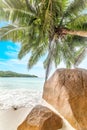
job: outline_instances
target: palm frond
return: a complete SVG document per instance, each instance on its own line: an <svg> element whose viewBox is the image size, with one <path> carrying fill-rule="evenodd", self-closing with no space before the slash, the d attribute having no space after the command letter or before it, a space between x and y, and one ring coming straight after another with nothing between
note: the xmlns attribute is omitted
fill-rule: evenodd
<svg viewBox="0 0 87 130"><path fill-rule="evenodd" d="M76 30L85 30L86 31L87 30L87 26L84 25L87 23L87 14L82 14L84 15L78 15L80 16L73 18L75 19L71 19L68 23L67 21L66 28L67 26L71 29Z"/></svg>
<svg viewBox="0 0 87 130"><path fill-rule="evenodd" d="M19 52L18 57L20 59L21 59L28 53L32 50L32 44L31 44L24 42L27 44L23 44Z"/></svg>
<svg viewBox="0 0 87 130"><path fill-rule="evenodd" d="M87 47L83 47L79 49L76 54L76 58L75 61L74 66L78 66L83 60L87 54Z"/></svg>
<svg viewBox="0 0 87 130"><path fill-rule="evenodd" d="M34 13L36 13L36 11L35 7L31 4L29 0L25 0L26 4L28 10Z"/></svg>
<svg viewBox="0 0 87 130"><path fill-rule="evenodd" d="M69 16L70 14L70 16L74 15L77 16L77 14L80 14L82 10L86 8L87 6L87 0L73 0L70 4L65 13L65 16Z"/></svg>
<svg viewBox="0 0 87 130"><path fill-rule="evenodd" d="M74 62L75 58L74 59L75 53L74 54L75 50L75 49L70 47L68 43L66 42L65 41L64 45L61 46L62 52L62 58L65 63L65 64L67 68L71 68Z"/></svg>
<svg viewBox="0 0 87 130"><path fill-rule="evenodd" d="M56 67L63 61L65 62L66 66L66 67L70 68L74 64L80 63L78 59L83 59L80 57L85 57L82 55L86 53L85 49L87 48L87 13L83 13L83 11L87 6L87 0L74 0L70 2L69 0L14 0L1 0L0 3L0 17L1 19L6 21L10 21L8 25L5 27L0 28L0 39L10 39L16 42L18 41L21 42L21 49L18 56L19 58L20 59L26 55L28 53L32 54L31 55L31 56L28 63L28 68L30 68L34 66L43 54L44 55L48 51L48 55L45 61L44 60L44 65L46 69L46 76L45 80L47 80L52 63L54 62L54 63Z"/></svg>
<svg viewBox="0 0 87 130"><path fill-rule="evenodd" d="M74 35L70 41L72 41L68 44L71 46L76 47L74 48L81 47L86 47L87 45L87 38L85 37L75 36Z"/></svg>
<svg viewBox="0 0 87 130"><path fill-rule="evenodd" d="M28 67L29 69L33 67L41 57L42 56L45 54L45 44L42 44L42 45L37 48L38 49L32 50L31 54L32 53L28 63Z"/></svg>
<svg viewBox="0 0 87 130"><path fill-rule="evenodd" d="M27 34L27 33L29 29L29 27L25 26L19 26L10 24L10 25L5 26L7 27L0 28L0 39L8 40L9 39L14 41L15 42L19 42L23 40L23 38L26 38L26 34L27 35L30 33Z"/></svg>
<svg viewBox="0 0 87 130"><path fill-rule="evenodd" d="M17 22L18 23L19 22L23 24L24 23L26 23L28 26L28 21L32 20L31 19L31 18L34 19L33 17L34 17L35 14L31 11L29 11L26 7L26 3L25 2L21 0L17 1L17 0L16 1L12 0L13 1L5 0L4 0L0 6L0 13L1 13L0 17L8 21L8 20L12 22ZM24 17L25 19L26 20L23 19Z"/></svg>

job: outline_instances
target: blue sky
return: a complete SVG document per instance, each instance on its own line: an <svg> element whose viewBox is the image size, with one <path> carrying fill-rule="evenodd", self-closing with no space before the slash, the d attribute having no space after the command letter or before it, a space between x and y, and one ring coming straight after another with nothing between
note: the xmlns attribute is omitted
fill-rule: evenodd
<svg viewBox="0 0 87 130"><path fill-rule="evenodd" d="M45 56L42 57L34 67L30 70L28 70L27 65L27 64L30 54L28 54L21 60L19 60L17 56L20 49L20 43L14 43L11 41L0 41L0 70L4 70L4 71L8 70L17 72L22 73L26 73L38 75L40 77L44 77L45 73L45 71L43 67L43 63L44 59ZM87 57L86 57L83 62L79 65L80 68L84 68L87 69ZM58 67L59 68L65 68L65 66L62 62ZM4 22L0 22L0 27L5 25L8 23ZM53 66L53 70L52 68L51 73L54 72L55 68Z"/></svg>
<svg viewBox="0 0 87 130"><path fill-rule="evenodd" d="M42 62L43 60L43 58L41 58L41 60L30 70L28 70L27 66L28 60L30 56L30 54L28 54L21 60L18 59L18 53L20 49L20 43L15 43L11 41L0 41L0 70L9 70L21 73L26 73L38 75L38 76L43 77L45 71L44 71Z"/></svg>

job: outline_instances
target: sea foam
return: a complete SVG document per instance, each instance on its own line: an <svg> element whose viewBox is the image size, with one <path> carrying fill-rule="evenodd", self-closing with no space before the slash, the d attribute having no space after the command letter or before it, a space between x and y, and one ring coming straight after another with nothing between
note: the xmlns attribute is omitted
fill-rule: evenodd
<svg viewBox="0 0 87 130"><path fill-rule="evenodd" d="M8 109L13 107L14 108L27 107L31 108L36 105L39 104L41 104L43 102L42 97L42 91L35 91L37 90L33 91L35 90L23 89L14 89L16 90L12 89L11 90L5 89L0 89L0 109Z"/></svg>

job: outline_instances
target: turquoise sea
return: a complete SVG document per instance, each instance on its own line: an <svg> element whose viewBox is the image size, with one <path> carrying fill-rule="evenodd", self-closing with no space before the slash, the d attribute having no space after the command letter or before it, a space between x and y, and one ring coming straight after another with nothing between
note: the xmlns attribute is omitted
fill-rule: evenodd
<svg viewBox="0 0 87 130"><path fill-rule="evenodd" d="M4 77L6 78L0 78L0 89L21 89L36 90L42 90L43 88L44 83L44 79L42 78L17 78L11 77L13 78L8 78Z"/></svg>
<svg viewBox="0 0 87 130"><path fill-rule="evenodd" d="M36 105L38 104L42 104L43 100L42 99L43 89L44 83L44 79L40 78L0 78L0 109L7 109L15 107L19 108L22 107L27 107L31 109L32 108Z"/></svg>

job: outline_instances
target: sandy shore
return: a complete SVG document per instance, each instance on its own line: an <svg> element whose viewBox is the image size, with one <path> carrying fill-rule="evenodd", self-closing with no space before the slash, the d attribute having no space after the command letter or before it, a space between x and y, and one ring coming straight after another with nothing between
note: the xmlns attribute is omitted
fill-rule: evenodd
<svg viewBox="0 0 87 130"><path fill-rule="evenodd" d="M42 98L42 92L38 91L32 91L28 90L30 91L24 89L18 90L14 89L16 90L0 90L0 130L17 130L17 128L24 120L31 110L35 105L41 104L46 106L52 110L56 113L59 114L52 106L45 102ZM74 130L64 119L64 124L62 129L60 130ZM15 110L11 107L16 107L19 109Z"/></svg>
<svg viewBox="0 0 87 130"><path fill-rule="evenodd" d="M20 108L17 110L12 109L6 110L1 110L0 113L0 130L17 130L17 127L20 126L18 125L22 123L28 114L31 110L33 108L29 109L31 108ZM59 130L74 130L64 119L64 124L62 129ZM58 114L59 113L55 110L49 105L47 106L49 107Z"/></svg>
<svg viewBox="0 0 87 130"><path fill-rule="evenodd" d="M17 126L22 122L23 122L23 121L29 112L29 109L27 108L21 108L17 110L10 109L8 110L1 110L0 113L0 130L17 130Z"/></svg>

